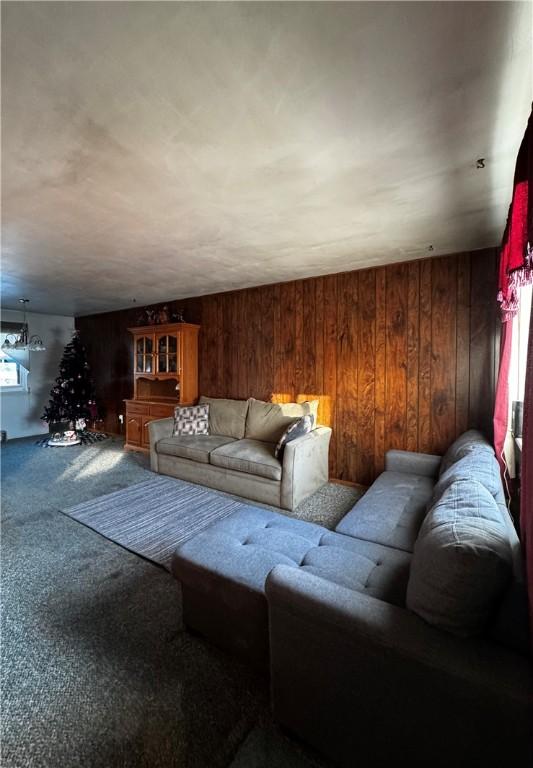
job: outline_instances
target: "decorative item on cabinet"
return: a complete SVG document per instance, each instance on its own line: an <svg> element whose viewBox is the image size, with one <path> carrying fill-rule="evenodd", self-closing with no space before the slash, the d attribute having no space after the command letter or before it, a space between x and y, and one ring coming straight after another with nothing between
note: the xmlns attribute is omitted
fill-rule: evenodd
<svg viewBox="0 0 533 768"><path fill-rule="evenodd" d="M156 309L149 307L144 308L137 319L139 326L156 325L154 324L184 323L184 311L182 307L169 312L168 305L164 305L162 308Z"/></svg>
<svg viewBox="0 0 533 768"><path fill-rule="evenodd" d="M128 329L133 337L133 362L134 394L132 399L125 400L126 412L126 449L149 451L148 424L153 420L172 416L177 405L191 405L196 402L198 395L198 333L201 326L180 322L176 323L156 324Z"/></svg>

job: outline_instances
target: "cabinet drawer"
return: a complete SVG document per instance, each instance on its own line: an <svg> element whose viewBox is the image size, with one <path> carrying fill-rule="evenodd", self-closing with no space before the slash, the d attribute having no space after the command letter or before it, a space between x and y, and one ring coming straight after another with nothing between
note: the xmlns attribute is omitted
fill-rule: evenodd
<svg viewBox="0 0 533 768"><path fill-rule="evenodd" d="M170 405L150 405L150 415L155 418L163 418L173 416L174 412L174 406Z"/></svg>
<svg viewBox="0 0 533 768"><path fill-rule="evenodd" d="M150 406L147 404L134 403L128 402L126 405L126 414L141 414L148 415L150 412Z"/></svg>

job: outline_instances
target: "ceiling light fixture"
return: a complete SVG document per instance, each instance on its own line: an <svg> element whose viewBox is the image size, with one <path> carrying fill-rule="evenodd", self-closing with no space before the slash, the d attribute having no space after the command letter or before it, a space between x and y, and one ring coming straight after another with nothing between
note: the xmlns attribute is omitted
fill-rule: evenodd
<svg viewBox="0 0 533 768"><path fill-rule="evenodd" d="M22 326L18 334L8 334L5 339L2 345L2 350L7 352L12 351L27 351L34 352L45 351L46 349L41 338L36 333L28 338L28 327L26 321L26 307L29 302L29 299L22 298L18 300L23 306L24 317Z"/></svg>

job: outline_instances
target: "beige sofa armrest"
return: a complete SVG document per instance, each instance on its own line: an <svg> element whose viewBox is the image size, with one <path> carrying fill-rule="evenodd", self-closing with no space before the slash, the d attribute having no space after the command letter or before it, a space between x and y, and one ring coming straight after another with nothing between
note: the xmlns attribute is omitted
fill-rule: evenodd
<svg viewBox="0 0 533 768"><path fill-rule="evenodd" d="M307 497L313 493L328 481L328 460L329 444L332 432L329 427L320 426L306 435L288 443L285 447L283 456L280 506L285 509L292 510Z"/></svg>
<svg viewBox="0 0 533 768"><path fill-rule="evenodd" d="M175 420L171 417L152 421L148 424L150 443L150 463L152 471L158 472L158 455L155 447L158 441L166 437L172 436L174 421Z"/></svg>

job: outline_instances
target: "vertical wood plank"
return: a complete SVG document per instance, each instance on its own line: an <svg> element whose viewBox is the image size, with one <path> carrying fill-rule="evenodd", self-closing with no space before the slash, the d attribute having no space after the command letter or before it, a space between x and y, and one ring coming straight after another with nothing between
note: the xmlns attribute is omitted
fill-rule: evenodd
<svg viewBox="0 0 533 768"><path fill-rule="evenodd" d="M470 353L470 255L466 253L457 256L457 297L456 366L455 424L455 437L459 435L468 429L469 413Z"/></svg>
<svg viewBox="0 0 533 768"><path fill-rule="evenodd" d="M203 396L208 394L207 389L208 383L207 379L208 365L208 351L209 347L207 338L206 317L207 300L204 296L200 299L202 307L202 318L203 322L199 332L199 357L198 361L199 371L199 391Z"/></svg>
<svg viewBox="0 0 533 768"><path fill-rule="evenodd" d="M347 399L357 399L357 325L358 299L358 282L359 276L357 272L343 273L338 278L339 311L338 316L338 339L337 362L338 367L337 384L338 396Z"/></svg>
<svg viewBox="0 0 533 768"><path fill-rule="evenodd" d="M295 396L304 391L303 385L304 369L304 319L303 306L304 302L303 295L303 281L299 280L294 283L294 314L295 318L294 335L294 392Z"/></svg>
<svg viewBox="0 0 533 768"><path fill-rule="evenodd" d="M432 336L431 381L432 449L437 453L443 454L455 437L455 393L456 371L456 312L457 278L456 260L448 258L435 258L432 262Z"/></svg>
<svg viewBox="0 0 533 768"><path fill-rule="evenodd" d="M374 477L384 470L385 433L385 408L386 386L386 319L387 315L386 298L386 269L382 267L376 270L376 328L375 351L375 424L374 428L375 440L375 448Z"/></svg>
<svg viewBox="0 0 533 768"><path fill-rule="evenodd" d="M219 353L222 357L221 367L222 377L220 389L223 397L234 397L235 386L234 377L236 370L235 347L235 337L232 330L235 319L234 310L234 294L221 294L221 319L223 332L221 348Z"/></svg>
<svg viewBox="0 0 533 768"><path fill-rule="evenodd" d="M277 400L289 402L294 400L296 393L295 371L296 353L295 343L296 327L296 286L294 282L281 284L280 294L282 322L280 328L280 351L279 372L280 390L277 394Z"/></svg>
<svg viewBox="0 0 533 768"><path fill-rule="evenodd" d="M386 371L385 406L385 449L394 448L405 449L406 439L407 362L407 300L408 276L407 265L401 264L388 269L387 284L387 296Z"/></svg>
<svg viewBox="0 0 533 768"><path fill-rule="evenodd" d="M419 310L419 381L418 394L419 398L418 407L418 451L423 452L431 452L431 346L432 342L431 335L431 260L427 259L420 263L420 287Z"/></svg>
<svg viewBox="0 0 533 768"><path fill-rule="evenodd" d="M357 397L357 322L358 300L358 272L349 272L338 277L339 314L339 330L337 356L338 373L337 382L337 458L340 479L353 480L357 472L357 434L354 427L357 423L358 406Z"/></svg>
<svg viewBox="0 0 533 768"><path fill-rule="evenodd" d="M337 393L337 312L338 308L337 293L337 277L333 275L324 278L324 374L323 378L326 409L324 404L322 416L323 423L332 428L333 432L330 443L329 458L330 475L338 478L337 457L337 436L336 409Z"/></svg>
<svg viewBox="0 0 533 768"><path fill-rule="evenodd" d="M261 399L261 322L262 324L260 297L260 289L255 288L246 292L247 294L247 303L246 322L248 331L247 335L248 357L248 374L249 396L257 399Z"/></svg>
<svg viewBox="0 0 533 768"><path fill-rule="evenodd" d="M218 363L218 338L217 327L218 323L217 308L217 296L208 296L204 298L204 305L203 314L206 320L206 325L203 336L204 351L203 360L203 378L204 386L202 391L210 397L217 397L218 379L217 367Z"/></svg>
<svg viewBox="0 0 533 768"><path fill-rule="evenodd" d="M210 361L210 391L213 397L219 396L219 369L221 358L219 353L220 345L219 320L219 296L216 295L211 298L210 305L210 317L211 327L209 331L210 346L211 350Z"/></svg>
<svg viewBox="0 0 533 768"><path fill-rule="evenodd" d="M302 282L302 339L303 343L302 356L302 376L299 388L299 394L308 394L316 392L316 347L315 328L316 306L316 284L315 280L306 280Z"/></svg>
<svg viewBox="0 0 533 768"><path fill-rule="evenodd" d="M260 336L261 342L259 351L260 353L260 387L259 385L260 398L266 401L270 401L274 392L274 291L272 286L264 286L261 290L261 329Z"/></svg>
<svg viewBox="0 0 533 768"><path fill-rule="evenodd" d="M324 417L328 414L327 404L325 400L324 385L324 282L322 277L315 279L315 323L314 334L315 356L315 370L314 375L315 383L314 394L319 397L318 420L320 424L324 423Z"/></svg>
<svg viewBox="0 0 533 768"><path fill-rule="evenodd" d="M480 429L491 439L493 434L492 417L494 398L495 350L496 320L497 319L495 253L494 249L479 251L471 253L471 301L470 324L470 367L469 426Z"/></svg>
<svg viewBox="0 0 533 768"><path fill-rule="evenodd" d="M248 359L247 340L248 340L246 319L247 303L247 291L239 291L236 295L236 305L238 320L236 331L237 335L238 355L237 395L237 399L247 399L250 395L250 389L248 383Z"/></svg>
<svg viewBox="0 0 533 768"><path fill-rule="evenodd" d="M418 411L419 393L418 389L419 379L419 309L420 287L420 262L409 262L408 269L407 343L407 401L406 424L407 431L406 440L406 450L418 451Z"/></svg>
<svg viewBox="0 0 533 768"><path fill-rule="evenodd" d="M226 320L225 315L225 310L227 299L226 294L221 294L217 296L216 306L217 316L217 325L215 338L217 358L216 372L217 374L216 385L217 397L224 397L226 392L227 382L224 375L225 369L225 356L224 352L227 337L225 331Z"/></svg>
<svg viewBox="0 0 533 768"><path fill-rule="evenodd" d="M374 475L375 446L374 439L375 417L375 364L376 308L376 271L372 269L359 272L359 291L357 333L358 344L357 355L357 399L358 405L357 412L358 416L357 425L357 467L356 474L357 482L364 484L370 484Z"/></svg>
<svg viewBox="0 0 533 768"><path fill-rule="evenodd" d="M281 325L281 285L278 284L273 286L273 363L274 367L273 376L273 385L272 398L275 403L277 395L281 390L280 388L283 384L282 373Z"/></svg>

